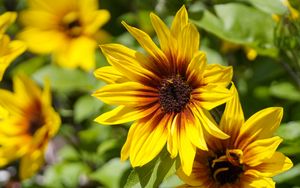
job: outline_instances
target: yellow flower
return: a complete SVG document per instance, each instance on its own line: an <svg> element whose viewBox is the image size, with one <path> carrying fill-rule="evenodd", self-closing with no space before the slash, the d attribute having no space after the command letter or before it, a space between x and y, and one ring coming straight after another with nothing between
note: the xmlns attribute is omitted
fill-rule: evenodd
<svg viewBox="0 0 300 188"><path fill-rule="evenodd" d="M105 81L109 84L96 91L93 95L106 103L119 106L113 110L99 116L95 121L104 125L125 123L126 122L135 121L130 128L127 140L121 151L121 159L125 160L129 157L133 167L144 165L153 159L167 143L167 149L173 159L179 154L185 173L190 174L194 157L196 152L196 148L207 150L206 143L203 134L204 130L216 137L223 139L229 138L216 125L212 117L208 111L230 99L231 95L227 87L232 77L232 68L218 65L206 65L206 55L199 50L199 34L195 26L189 23L187 12L184 6L177 12L170 30L156 14L150 13L151 21L159 40L161 49L152 41L148 34L123 22L126 28L146 51L147 55L118 44L109 44L101 45L101 49L111 66L103 67L95 71L95 76Z"/></svg>
<svg viewBox="0 0 300 188"><path fill-rule="evenodd" d="M288 0L281 0L283 5L287 7L289 11L290 15L290 18L294 20L299 18L299 13L296 9L292 7Z"/></svg>
<svg viewBox="0 0 300 188"><path fill-rule="evenodd" d="M291 20L297 20L299 18L300 14L298 10L292 7L292 6L288 0L281 0L281 1L284 7L285 6L288 10L289 14L288 18ZM281 15L276 14L272 14L272 18L275 22L279 22L281 18Z"/></svg>
<svg viewBox="0 0 300 188"><path fill-rule="evenodd" d="M258 55L256 50L255 49L248 46L244 46L240 44L234 43L227 41L224 40L222 43L221 50L221 52L226 53L224 54L237 51L241 49L243 49L244 53L245 53L248 60L252 61L256 59L257 55Z"/></svg>
<svg viewBox="0 0 300 188"><path fill-rule="evenodd" d="M285 156L281 153L275 151L282 140L279 136L272 136L279 125L282 118L283 112L282 108L277 107L267 108L256 113L245 122L243 113L236 90L233 84L231 90L234 96L227 104L220 123L220 128L231 137L226 140L215 139L210 137L207 140L209 151L202 151L198 150L195 159L192 172L190 176L185 175L181 168L176 172L179 176L187 185L182 187L224 188L232 187L239 188L270 188L275 187L272 177L291 168L293 164L290 159Z"/></svg>
<svg viewBox="0 0 300 188"><path fill-rule="evenodd" d="M34 82L24 76L14 77L13 81L14 93L4 90L0 90L0 150L0 166L3 166L14 160L21 158L20 163L20 170L19 174L21 179L25 179L31 177L40 167L43 163L44 159L44 154L50 139L55 135L59 128L60 124L60 117L54 110L51 105L51 98L49 84L46 84L44 91L42 92Z"/></svg>
<svg viewBox="0 0 300 188"><path fill-rule="evenodd" d="M97 46L97 41L105 40L107 38L108 34L99 28L107 22L110 16L109 12L106 10L98 10L98 0L93 0L28 0L29 9L21 13L20 17L25 26L24 31L19 34L19 38L26 42L30 51L41 54L53 54L54 61L63 67L73 68L80 67L85 70L88 71L95 67L95 50Z"/></svg>
<svg viewBox="0 0 300 188"><path fill-rule="evenodd" d="M17 16L18 15L14 12L7 12L1 15L0 16L0 81L2 80L4 72L13 60L25 51L26 47L24 43L20 41L16 40L11 41L9 36L5 34L6 30L15 20Z"/></svg>

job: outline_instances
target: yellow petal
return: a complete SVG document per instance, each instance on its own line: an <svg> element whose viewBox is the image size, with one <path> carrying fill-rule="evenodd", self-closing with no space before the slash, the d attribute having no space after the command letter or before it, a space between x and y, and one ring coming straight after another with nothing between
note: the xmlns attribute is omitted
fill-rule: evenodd
<svg viewBox="0 0 300 188"><path fill-rule="evenodd" d="M170 53L172 50L172 46L174 49L174 43L169 42L174 38L171 35L170 31L169 29L159 17L153 13L150 13L150 16L151 22L156 33L158 37L160 44L161 49L162 49L165 54Z"/></svg>
<svg viewBox="0 0 300 188"><path fill-rule="evenodd" d="M283 154L279 152L275 152L271 158L266 160L261 164L255 167L256 172L257 170L257 175L267 177L272 177L277 175L290 169L293 165L292 161L287 157L283 155Z"/></svg>
<svg viewBox="0 0 300 188"><path fill-rule="evenodd" d="M99 10L91 13L94 13L92 14L88 14L91 15L84 20L86 27L84 29L84 33L88 35L90 35L96 33L98 29L104 25L110 18L110 14L109 11L105 10ZM82 15L87 14L87 12L82 11ZM89 2L87 1L82 1L85 2ZM84 18L87 16L83 17Z"/></svg>
<svg viewBox="0 0 300 188"><path fill-rule="evenodd" d="M279 125L283 115L283 109L279 107L271 107L262 110L256 113L249 118L240 129L240 133L238 137L237 142L238 143L240 148L243 148L254 141L259 139L263 139L271 137L276 129L277 129Z"/></svg>
<svg viewBox="0 0 300 188"><path fill-rule="evenodd" d="M233 73L233 70L231 66L223 66L215 64L213 64L207 66L204 73L204 84L214 84L220 86L224 86L226 87L231 81Z"/></svg>
<svg viewBox="0 0 300 188"><path fill-rule="evenodd" d="M49 12L40 10L27 10L29 11L25 11L21 12L20 17L21 22L25 25L27 26L31 25L29 26L35 27L46 30L48 29L52 29L57 27L57 22L58 16Z"/></svg>
<svg viewBox="0 0 300 188"><path fill-rule="evenodd" d="M271 179L273 178L269 178L259 177L259 178L251 176L243 176L240 181L241 183L241 187L246 188L275 188L275 182Z"/></svg>
<svg viewBox="0 0 300 188"><path fill-rule="evenodd" d="M0 42L1 44L0 50L1 48L2 52L5 51L3 55L0 55L0 82L2 79L3 75L5 71L12 61L16 58L22 53L26 50L26 46L23 42L16 40L10 42L8 36L4 35L1 40ZM2 46L2 45L6 45L7 46ZM7 43L5 44L2 43Z"/></svg>
<svg viewBox="0 0 300 188"><path fill-rule="evenodd" d="M278 136L274 137L265 139L258 140L250 144L244 148L243 153L244 151L244 155L243 159L244 163L250 166L256 166L271 158L275 152L277 148L282 141L283 140L279 137Z"/></svg>
<svg viewBox="0 0 300 188"><path fill-rule="evenodd" d="M178 124L180 124L180 114L170 116L172 117L169 122L170 129L169 132L167 143L167 149L170 154L171 154L171 158L175 158L177 156L178 152L178 146L179 128Z"/></svg>
<svg viewBox="0 0 300 188"><path fill-rule="evenodd" d="M176 172L176 173L181 180L189 185L188 187L192 186L195 187L207 187L205 182L209 182L211 181L209 171L206 165L204 165L195 160L193 165L193 169L191 174L189 176L184 173L181 166ZM197 158L197 155L196 156Z"/></svg>
<svg viewBox="0 0 300 188"><path fill-rule="evenodd" d="M127 78L113 67L111 66L106 66L104 67L98 68L98 69L94 71L94 76L98 79L102 80L109 84L119 83L123 83L124 82L129 81Z"/></svg>
<svg viewBox="0 0 300 188"><path fill-rule="evenodd" d="M186 125L183 124L185 123L182 118L181 120L181 124L180 124L176 126L180 126L179 131L178 144L178 148L181 164L183 171L186 175L190 175L192 171L193 164L196 153L196 149L195 145L192 144L188 138L187 132L186 129Z"/></svg>
<svg viewBox="0 0 300 188"><path fill-rule="evenodd" d="M3 167L12 161L13 161L20 157L23 153L18 152L18 148L16 147L7 147L4 146L0 147L0 167Z"/></svg>
<svg viewBox="0 0 300 188"><path fill-rule="evenodd" d="M190 61L195 53L198 51L199 47L200 36L198 31L194 25L189 23L189 24L186 25L181 32L178 37L178 53L179 63L181 59L183 62Z"/></svg>
<svg viewBox="0 0 300 188"><path fill-rule="evenodd" d="M68 10L76 10L78 7L78 1L70 0L63 0L65 1L57 0L42 0L44 1L36 0L28 0L28 7L31 9L36 10L40 10L49 12L55 14L61 15L65 14L65 11Z"/></svg>
<svg viewBox="0 0 300 188"><path fill-rule="evenodd" d="M23 104L31 104L33 100L34 101L37 100L39 101L41 97L42 94L40 88L30 79L27 76L23 75L18 75L13 78L13 87L16 95L21 99Z"/></svg>
<svg viewBox="0 0 300 188"><path fill-rule="evenodd" d="M231 99L232 96L230 92L227 88L220 86L210 85L206 85L208 86L203 86L192 91L192 99L196 100L199 105L200 106L205 109L208 110L210 110L226 102Z"/></svg>
<svg viewBox="0 0 300 188"><path fill-rule="evenodd" d="M237 137L240 129L244 123L244 116L243 112L239 99L238 93L236 89L234 84L233 83L230 89L230 90L232 97L227 103L220 122L220 129L231 136L231 140L235 141Z"/></svg>
<svg viewBox="0 0 300 188"><path fill-rule="evenodd" d="M126 141L122 148L121 153L121 157L120 157L122 161L124 161L128 159L130 155L130 151L132 143L133 138L135 135L136 130L140 125L138 121L135 121L130 127L127 137Z"/></svg>
<svg viewBox="0 0 300 188"><path fill-rule="evenodd" d="M66 41L65 35L57 31L51 30L49 30L45 31L40 29L34 28L28 28L23 31L19 33L17 37L22 40L27 44L29 50L36 53L44 54L49 53L57 49L58 49L58 47L63 45Z"/></svg>
<svg viewBox="0 0 300 188"><path fill-rule="evenodd" d="M198 118L194 116L192 110L188 109L186 109L182 114L181 118L183 119L184 123L183 123L185 127L186 131L187 138L191 141L191 143L202 150L208 150L206 142L204 137L203 130Z"/></svg>
<svg viewBox="0 0 300 188"><path fill-rule="evenodd" d="M216 123L213 118L208 111L205 110L200 108L199 105L195 104L191 105L192 112L199 118L199 121L201 124L209 134L213 136L221 139L225 139L229 138L229 136L223 132L218 128Z"/></svg>
<svg viewBox="0 0 300 188"><path fill-rule="evenodd" d="M125 76L129 79L137 81L153 81L153 79L158 80L160 78L150 71L148 69L149 64L147 63L148 61L144 55L134 50L128 48L122 45L116 44L104 44L106 45L101 45L100 47L102 51L107 58L108 62L116 69Z"/></svg>
<svg viewBox="0 0 300 188"><path fill-rule="evenodd" d="M141 166L149 162L157 156L164 146L167 140L168 131L166 126L168 121L169 117L168 115L161 114L161 111L158 111L152 116L139 121L139 124L135 131L135 133L133 136L130 151L130 160L133 167Z"/></svg>
<svg viewBox="0 0 300 188"><path fill-rule="evenodd" d="M141 106L149 104L154 102L158 100L158 92L153 88L140 84L136 82L126 82L124 83L107 85L96 91L93 95L106 103L111 104L120 105L137 106Z"/></svg>
<svg viewBox="0 0 300 188"><path fill-rule="evenodd" d="M187 80L190 84L194 84L194 88L199 87L199 86L202 82L203 77L203 73L205 69L206 63L206 57L205 53L199 51L199 52L196 53L193 58L189 64L187 68L186 74L187 76Z"/></svg>
<svg viewBox="0 0 300 188"><path fill-rule="evenodd" d="M182 29L188 24L188 16L187 11L184 5L183 5L176 14L172 23L171 30L171 31L175 38L178 38L180 33L181 33Z"/></svg>
<svg viewBox="0 0 300 188"><path fill-rule="evenodd" d="M54 54L54 58L56 63L63 67L72 68L81 67L84 71L89 71L95 68L95 51L97 43L93 40L87 37L83 36L80 37L72 40L68 43L67 44L64 48L58 48L58 49Z"/></svg>
<svg viewBox="0 0 300 188"><path fill-rule="evenodd" d="M159 105L157 104L153 106L148 108L132 108L124 106L120 106L108 112L104 113L94 120L100 124L105 125L120 124L132 121L143 118L156 111L159 107Z"/></svg>
<svg viewBox="0 0 300 188"><path fill-rule="evenodd" d="M23 157L21 158L20 167L20 173L19 171L20 177L23 181L24 180L31 177L32 176L38 171L43 164L44 162L44 154L42 150L35 150L35 151L28 153Z"/></svg>
<svg viewBox="0 0 300 188"><path fill-rule="evenodd" d="M9 113L11 113L22 114L22 110L19 104L21 103L22 105L22 100L20 99L10 92L6 90L0 89L0 103L1 107L5 108Z"/></svg>
<svg viewBox="0 0 300 188"><path fill-rule="evenodd" d="M6 12L0 16L0 34L6 33L5 32L10 25L16 20L17 14L16 12Z"/></svg>
<svg viewBox="0 0 300 188"><path fill-rule="evenodd" d="M168 64L168 60L165 55L156 45L152 40L149 35L142 31L134 27L132 27L128 25L124 22L122 22L122 23L131 34L139 43L152 58L157 62L157 66L159 66L166 67Z"/></svg>

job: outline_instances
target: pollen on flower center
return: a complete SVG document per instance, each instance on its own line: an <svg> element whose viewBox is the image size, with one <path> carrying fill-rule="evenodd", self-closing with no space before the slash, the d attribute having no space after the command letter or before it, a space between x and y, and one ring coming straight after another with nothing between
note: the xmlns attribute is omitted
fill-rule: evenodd
<svg viewBox="0 0 300 188"><path fill-rule="evenodd" d="M180 75L175 75L177 76L170 77L162 81L159 88L159 99L162 110L166 113L174 112L178 113L181 112L188 102L189 102L192 89L189 85Z"/></svg>
<svg viewBox="0 0 300 188"><path fill-rule="evenodd" d="M222 185L229 183L235 183L239 178L241 174L244 170L243 171L243 166L240 162L240 157L234 153L232 153L226 152L226 154L216 158L210 158L209 161L209 165L211 172L212 178L218 183Z"/></svg>

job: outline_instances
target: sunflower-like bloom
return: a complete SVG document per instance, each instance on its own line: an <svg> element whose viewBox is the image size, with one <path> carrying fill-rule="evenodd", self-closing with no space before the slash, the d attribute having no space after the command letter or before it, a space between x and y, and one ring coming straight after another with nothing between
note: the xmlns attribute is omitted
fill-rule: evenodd
<svg viewBox="0 0 300 188"><path fill-rule="evenodd" d="M46 84L44 91L41 91L33 81L24 76L17 77L14 77L13 81L14 93L4 90L0 90L0 166L3 166L12 161L20 158L20 169L19 174L21 179L25 179L31 177L40 168L44 161L44 154L50 139L55 135L59 128L60 124L60 117L54 110L51 105L51 98L49 85Z"/></svg>
<svg viewBox="0 0 300 188"><path fill-rule="evenodd" d="M106 103L119 106L114 109L99 116L95 121L103 125L118 124L135 121L130 128L126 142L121 151L121 160L129 158L133 167L144 165L153 159L167 143L167 149L173 159L179 154L185 173L190 174L197 147L206 151L207 147L203 134L204 130L213 136L222 139L229 138L216 125L212 117L208 111L230 99L231 95L227 87L232 77L232 68L218 65L207 65L205 54L199 50L199 34L195 26L189 23L187 12L184 6L177 12L170 30L156 14L150 13L151 21L160 43L160 50L146 33L123 22L123 24L144 49L147 55L118 44L109 44L101 45L101 49L111 66L103 67L95 71L95 76L105 81L109 84L96 91L93 95Z"/></svg>
<svg viewBox="0 0 300 188"><path fill-rule="evenodd" d="M283 112L282 108L278 107L273 107L264 109L256 113L245 122L243 112L241 107L236 89L233 85L231 90L234 94L233 98L227 103L224 113L221 119L220 126L221 129L231 137L226 140L221 140L209 137L207 140L209 151L204 151L198 150L195 159L192 172L190 176L186 176L180 168L177 172L179 176L187 185L182 187L216 188L274 188L275 184L272 179L272 177L291 168L293 165L290 159L279 152L275 152L282 140L279 136L272 136L279 125L282 118Z"/></svg>
<svg viewBox="0 0 300 188"><path fill-rule="evenodd" d="M63 67L72 68L80 67L85 70L88 71L95 67L95 51L97 46L97 42L106 40L108 34L99 28L105 24L111 16L107 10L98 10L98 1L96 0L28 0L28 10L23 11L20 16L21 20L26 27L25 27L24 31L19 34L19 38L25 41L28 45L29 50L35 53L42 54L52 54L55 62Z"/></svg>
<svg viewBox="0 0 300 188"><path fill-rule="evenodd" d="M5 34L6 29L14 22L17 16L18 15L14 12L7 12L1 15L0 16L0 81L2 80L4 72L13 60L25 51L26 47L24 43L20 41L16 40L11 41L9 36Z"/></svg>

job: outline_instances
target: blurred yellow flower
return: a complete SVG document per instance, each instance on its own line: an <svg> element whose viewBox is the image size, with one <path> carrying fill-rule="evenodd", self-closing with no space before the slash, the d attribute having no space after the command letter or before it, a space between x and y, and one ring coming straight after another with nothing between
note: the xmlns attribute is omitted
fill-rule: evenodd
<svg viewBox="0 0 300 188"><path fill-rule="evenodd" d="M95 50L98 42L107 40L108 34L99 28L105 24L111 16L107 10L98 10L98 0L28 0L29 8L21 13L20 18L23 23L26 27L19 35L18 37L26 42L30 51L40 54L46 54L51 53L55 62L63 67L72 68L80 67L87 71L95 68Z"/></svg>
<svg viewBox="0 0 300 188"><path fill-rule="evenodd" d="M288 0L281 0L283 5L287 7L289 11L290 15L290 18L295 20L296 19L300 18L299 17L299 11L292 7Z"/></svg>
<svg viewBox="0 0 300 188"><path fill-rule="evenodd" d="M299 18L300 14L298 10L292 7L292 6L288 0L281 0L282 4L288 9L289 14L288 18L292 20L295 20ZM272 14L272 17L275 22L279 22L281 18L281 16L277 14Z"/></svg>
<svg viewBox="0 0 300 188"><path fill-rule="evenodd" d="M293 166L291 160L276 150L278 146L282 141L280 137L272 135L279 125L282 118L283 112L282 108L277 107L267 108L256 113L245 122L243 113L236 90L233 84L231 90L234 96L227 104L220 123L221 130L231 136L226 140L220 140L208 136L207 141L209 151L204 151L198 150L194 161L192 173L188 177L180 168L177 172L178 176L187 184L182 187L218 188L228 188L232 187L237 188L274 188L275 184L272 177L289 169Z"/></svg>
<svg viewBox="0 0 300 188"><path fill-rule="evenodd" d="M173 159L179 154L184 172L189 175L192 169L192 165L196 152L196 148L206 150L207 148L203 133L205 131L212 135L221 139L225 139L229 137L219 129L208 111L220 105L230 99L231 94L226 87L230 83L232 76L232 68L213 64L209 66L206 62L206 55L199 50L200 35L194 25L189 23L187 11L184 6L177 12L170 30L159 17L152 13L150 15L151 21L159 40L161 49L154 43L148 34L123 22L126 28L146 51L147 55L118 44L109 44L101 45L101 49L111 66L103 67L95 71L96 77L105 81L109 84L96 91L93 95L106 103L119 106L113 110L99 116L96 121L101 124L108 125L135 121L130 128L127 140L121 151L121 159L125 160L129 157L133 167L144 165L153 159L167 143L167 149Z"/></svg>
<svg viewBox="0 0 300 188"><path fill-rule="evenodd" d="M223 40L225 41L222 41L221 52L226 53L224 54L237 51L240 49L243 49L244 53L245 53L248 60L252 61L256 59L257 55L258 55L256 50L248 46L242 46L244 45L234 43L227 41Z"/></svg>
<svg viewBox="0 0 300 188"><path fill-rule="evenodd" d="M1 15L0 16L0 81L2 80L4 72L13 60L25 51L26 47L24 43L20 41L16 40L11 41L9 36L5 34L5 33L7 29L15 20L17 16L18 15L14 12L7 12Z"/></svg>
<svg viewBox="0 0 300 188"><path fill-rule="evenodd" d="M0 166L3 166L14 160L21 158L20 163L20 169L19 174L21 179L25 179L34 175L44 162L44 154L50 139L55 135L59 128L60 124L60 117L54 110L51 105L51 96L49 84L46 84L43 93L32 80L24 76L20 76L18 77L14 77L13 81L14 93L1 89L0 92L0 149Z"/></svg>

